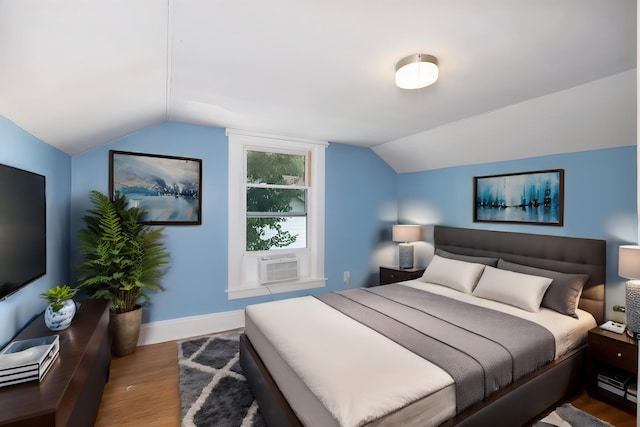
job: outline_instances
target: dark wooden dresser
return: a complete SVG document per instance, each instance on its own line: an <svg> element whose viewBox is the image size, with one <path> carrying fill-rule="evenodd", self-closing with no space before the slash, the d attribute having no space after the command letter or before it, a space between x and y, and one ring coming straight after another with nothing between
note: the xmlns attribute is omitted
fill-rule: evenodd
<svg viewBox="0 0 640 427"><path fill-rule="evenodd" d="M65 330L56 332L49 330L44 323L43 315L39 316L26 327L14 340L20 340L58 334L60 338L60 346L59 355L41 382L30 382L0 388L0 425L23 426L77 426L85 427L94 425L105 384L108 379L111 356L109 329L109 313L107 301L87 300L83 301L70 327Z"/></svg>

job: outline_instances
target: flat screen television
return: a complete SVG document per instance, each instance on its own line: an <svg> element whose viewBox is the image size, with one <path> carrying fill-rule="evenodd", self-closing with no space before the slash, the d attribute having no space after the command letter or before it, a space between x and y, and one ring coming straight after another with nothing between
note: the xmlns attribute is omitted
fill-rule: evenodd
<svg viewBox="0 0 640 427"><path fill-rule="evenodd" d="M0 164L0 301L46 273L46 210L45 177L31 172Z"/></svg>

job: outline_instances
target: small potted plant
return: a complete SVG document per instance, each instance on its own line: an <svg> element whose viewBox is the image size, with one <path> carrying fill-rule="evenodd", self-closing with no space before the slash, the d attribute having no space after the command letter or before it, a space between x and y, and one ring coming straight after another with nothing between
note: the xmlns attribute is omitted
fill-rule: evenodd
<svg viewBox="0 0 640 427"><path fill-rule="evenodd" d="M63 330L70 326L77 309L75 303L72 299L76 294L78 290L70 288L68 285L58 285L41 294L41 297L50 303L46 308L44 317L46 326L53 331L58 331Z"/></svg>

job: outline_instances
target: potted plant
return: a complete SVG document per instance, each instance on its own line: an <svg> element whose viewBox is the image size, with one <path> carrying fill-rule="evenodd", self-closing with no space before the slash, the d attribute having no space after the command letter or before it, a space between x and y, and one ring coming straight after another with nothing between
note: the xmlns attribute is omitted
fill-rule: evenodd
<svg viewBox="0 0 640 427"><path fill-rule="evenodd" d="M69 327L75 315L77 308L75 303L72 299L76 294L78 290L70 288L68 285L58 285L39 295L50 303L46 308L44 318L46 326L53 331L58 331L63 330Z"/></svg>
<svg viewBox="0 0 640 427"><path fill-rule="evenodd" d="M111 325L113 333L113 352L117 357L129 354L135 350L139 336L142 317L140 301L149 299L149 294L165 289L158 280L164 275L164 267L168 262L169 255L162 241L164 229L142 224L146 212L138 207L129 207L124 194L117 192L112 200L97 190L92 190L89 196L93 206L83 218L85 227L79 231L79 242L78 249L83 257L79 265L79 287L86 290L95 298L102 298L109 301L111 312Z"/></svg>

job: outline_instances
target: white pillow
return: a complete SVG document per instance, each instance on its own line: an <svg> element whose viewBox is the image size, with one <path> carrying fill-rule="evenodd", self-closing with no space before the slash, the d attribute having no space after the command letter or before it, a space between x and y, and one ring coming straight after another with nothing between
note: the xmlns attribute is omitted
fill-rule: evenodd
<svg viewBox="0 0 640 427"><path fill-rule="evenodd" d="M503 270L487 266L484 271L473 293L474 296L493 300L518 307L531 312L538 312L543 297L552 280L548 278Z"/></svg>
<svg viewBox="0 0 640 427"><path fill-rule="evenodd" d="M449 287L465 293L471 293L484 269L486 265L456 260L445 258L435 255L425 270L421 279L424 282L433 283Z"/></svg>

